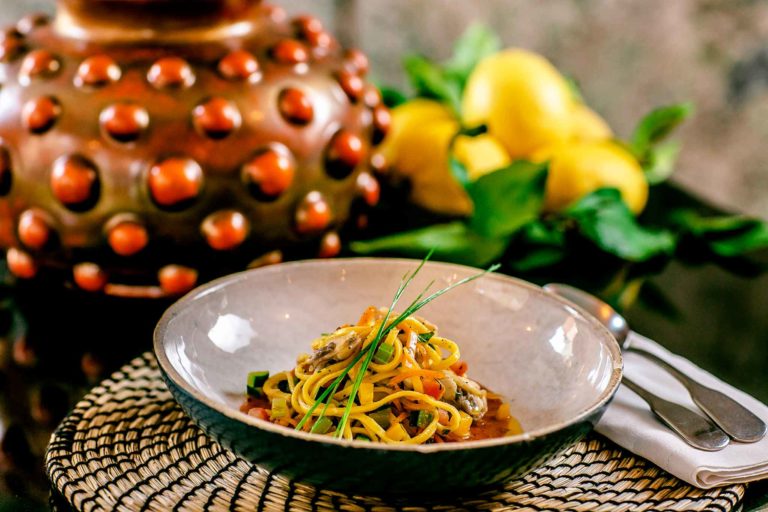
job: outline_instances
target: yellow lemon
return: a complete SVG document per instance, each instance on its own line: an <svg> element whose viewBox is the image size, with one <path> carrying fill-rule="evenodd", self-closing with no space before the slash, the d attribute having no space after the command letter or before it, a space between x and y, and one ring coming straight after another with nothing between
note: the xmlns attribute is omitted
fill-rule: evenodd
<svg viewBox="0 0 768 512"><path fill-rule="evenodd" d="M645 206L648 198L648 185L641 167L637 161L628 151L611 142L588 142L567 144L557 148L551 159L548 178L546 183L545 208L551 211L561 210L586 195L600 188L613 187L620 191L623 199L632 212L639 214Z"/></svg>
<svg viewBox="0 0 768 512"><path fill-rule="evenodd" d="M593 141L608 140L613 138L613 133L610 127L602 117L584 104L578 104L574 106L573 117L573 139L580 141Z"/></svg>
<svg viewBox="0 0 768 512"><path fill-rule="evenodd" d="M437 102L424 99L415 99L392 110L392 127L380 150L392 170L393 175L407 178L412 186L410 200L423 207L439 213L451 215L469 215L472 210L472 204L464 189L452 176L449 165L449 152L451 141L459 129L459 123L452 115L449 109Z"/></svg>
<svg viewBox="0 0 768 512"><path fill-rule="evenodd" d="M391 113L392 117L391 128L380 150L390 163L399 158L406 158L401 146L408 145L409 141L424 125L441 121L455 121L449 108L439 102L426 99L418 98L407 102L393 109Z"/></svg>
<svg viewBox="0 0 768 512"><path fill-rule="evenodd" d="M482 134L478 136L472 137L462 135L456 138L453 149L455 158L464 165L467 169L470 180L474 181L480 177L491 172L508 166L511 162L509 155L503 145L495 138L488 134Z"/></svg>
<svg viewBox="0 0 768 512"><path fill-rule="evenodd" d="M490 134L498 138L508 151L512 158L526 158L542 147L568 141L572 133L574 101L572 93L566 81L553 65L540 55L522 49L510 49L483 59L470 76L463 96L462 113L465 123L470 126L487 123Z"/></svg>

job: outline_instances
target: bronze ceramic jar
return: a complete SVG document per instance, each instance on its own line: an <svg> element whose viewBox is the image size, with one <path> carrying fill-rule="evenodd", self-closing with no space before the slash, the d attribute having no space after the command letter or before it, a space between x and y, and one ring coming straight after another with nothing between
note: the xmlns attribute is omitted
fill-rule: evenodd
<svg viewBox="0 0 768 512"><path fill-rule="evenodd" d="M280 261L283 253L299 246L317 256L334 256L342 246L336 231L346 222L354 202L376 204L379 185L369 170L372 150L385 136L390 119L377 88L366 82L367 58L357 50L344 50L315 17L288 18L282 9L251 0L190 1L184 0L59 0L56 18L31 15L3 33L0 50L0 246L7 249L7 265L16 278L65 284L85 291L121 296L160 297L181 294L205 279L266 262Z"/></svg>

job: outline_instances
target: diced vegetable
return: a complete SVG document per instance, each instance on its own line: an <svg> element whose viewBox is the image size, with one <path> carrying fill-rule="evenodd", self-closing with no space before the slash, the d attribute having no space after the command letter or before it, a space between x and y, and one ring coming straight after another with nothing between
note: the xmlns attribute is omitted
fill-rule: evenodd
<svg viewBox="0 0 768 512"><path fill-rule="evenodd" d="M264 386L263 385L269 377L269 371L255 371L249 373L247 379L247 385L255 388Z"/></svg>
<svg viewBox="0 0 768 512"><path fill-rule="evenodd" d="M271 402L272 407L271 412L271 418L274 419L286 417L289 413L288 405L286 399L281 397L275 397Z"/></svg>
<svg viewBox="0 0 768 512"><path fill-rule="evenodd" d="M371 439L367 436L360 434L358 434L355 438L355 440L362 441L371 441Z"/></svg>
<svg viewBox="0 0 768 512"><path fill-rule="evenodd" d="M458 428L452 432L456 435L463 438L468 436L470 432L470 428L474 419L470 415L463 411L459 411L459 416L460 416Z"/></svg>
<svg viewBox="0 0 768 512"><path fill-rule="evenodd" d="M257 371L255 372L250 372L247 377L246 393L250 396L255 397L259 397L263 396L263 386L269 376L269 371Z"/></svg>
<svg viewBox="0 0 768 512"><path fill-rule="evenodd" d="M450 416L448 412L446 410L442 409L438 409L438 420L441 425L446 425L448 424L450 420Z"/></svg>
<svg viewBox="0 0 768 512"><path fill-rule="evenodd" d="M440 383L436 380L432 378L424 378L422 382L424 393L436 399L440 399L443 393L443 389Z"/></svg>
<svg viewBox="0 0 768 512"><path fill-rule="evenodd" d="M433 418L433 414L425 410L421 410L417 411L413 411L411 415L410 421L411 425L423 429L429 425Z"/></svg>
<svg viewBox="0 0 768 512"><path fill-rule="evenodd" d="M264 420L269 420L270 414L268 410L264 408L259 407L255 407L248 410L248 415L254 417Z"/></svg>
<svg viewBox="0 0 768 512"><path fill-rule="evenodd" d="M389 438L395 441L401 441L410 437L402 424L396 423L391 426L386 432Z"/></svg>
<svg viewBox="0 0 768 512"><path fill-rule="evenodd" d="M433 332L428 332L426 333L418 334L418 341L420 342L427 343L436 334Z"/></svg>
<svg viewBox="0 0 768 512"><path fill-rule="evenodd" d="M467 372L468 368L467 362L459 360L450 367L454 372L457 375L462 376Z"/></svg>
<svg viewBox="0 0 768 512"><path fill-rule="evenodd" d="M332 421L326 417L321 417L315 422L310 431L311 433L326 434L330 430L333 425Z"/></svg>
<svg viewBox="0 0 768 512"><path fill-rule="evenodd" d="M509 419L511 416L510 406L506 403L502 403L499 407L496 413L496 418L499 420Z"/></svg>
<svg viewBox="0 0 768 512"><path fill-rule="evenodd" d="M380 426L385 429L389 428L391 422L390 417L390 409L388 406L387 408L378 410L370 413L369 416L372 419Z"/></svg>
<svg viewBox="0 0 768 512"><path fill-rule="evenodd" d="M392 358L394 350L393 345L381 344L378 348L374 356L374 361L378 364L385 364L390 362Z"/></svg>
<svg viewBox="0 0 768 512"><path fill-rule="evenodd" d="M358 397L360 405L365 405L369 404L373 402L374 392L374 386L372 382L362 382L358 390Z"/></svg>

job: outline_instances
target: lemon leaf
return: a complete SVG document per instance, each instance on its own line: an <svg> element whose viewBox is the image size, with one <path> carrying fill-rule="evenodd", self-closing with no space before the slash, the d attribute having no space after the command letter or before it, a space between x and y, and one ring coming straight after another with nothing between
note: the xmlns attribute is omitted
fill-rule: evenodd
<svg viewBox="0 0 768 512"><path fill-rule="evenodd" d="M457 79L461 85L462 89L472 71L481 59L497 52L501 49L502 43L499 37L488 27L478 23L471 25L457 41L454 47L453 57L443 65L446 73Z"/></svg>
<svg viewBox="0 0 768 512"><path fill-rule="evenodd" d="M642 161L649 149L669 135L676 127L690 116L695 109L691 103L680 104L662 107L655 109L641 119L632 136L630 144L635 155Z"/></svg>
<svg viewBox="0 0 768 512"><path fill-rule="evenodd" d="M680 149L680 144L675 141L668 141L652 147L648 150L642 163L645 176L649 184L654 185L662 182L668 179L673 172L676 164Z"/></svg>
<svg viewBox="0 0 768 512"><path fill-rule="evenodd" d="M460 112L461 98L461 86L457 81L447 76L440 66L426 58L418 55L411 55L404 58L403 64L410 81L418 96L439 100L452 108L455 113Z"/></svg>
<svg viewBox="0 0 768 512"><path fill-rule="evenodd" d="M643 262L659 256L668 256L674 253L677 242L676 237L669 230L647 228L640 225L622 199L619 190L611 188L598 190L586 196L565 211L565 215L576 222L580 233L603 250L625 260L635 262Z"/></svg>
<svg viewBox="0 0 768 512"><path fill-rule="evenodd" d="M510 251L509 267L518 272L528 272L557 264L566 258L567 253L564 227L561 222L549 222L542 220L537 220L524 225L514 237L511 245L514 249Z"/></svg>
<svg viewBox="0 0 768 512"><path fill-rule="evenodd" d="M408 100L407 96L401 91L393 87L387 86L379 86L379 89L382 95L383 102L387 107L391 109L403 104L407 102Z"/></svg>
<svg viewBox="0 0 768 512"><path fill-rule="evenodd" d="M357 254L366 255L384 253L395 254L412 257L420 257L425 251L434 249L434 259L444 260L474 266L484 266L498 259L504 252L509 241L505 239L492 239L483 237L471 231L465 223L460 221L456 221L445 224L440 224L405 232L398 233L367 241L355 241L350 244L350 249Z"/></svg>
<svg viewBox="0 0 768 512"><path fill-rule="evenodd" d="M768 225L760 220L739 215L733 216L703 216L692 210L678 210L671 215L672 222L685 234L702 244L713 253L724 258L733 258L768 247Z"/></svg>
<svg viewBox="0 0 768 512"><path fill-rule="evenodd" d="M516 161L509 166L483 176L468 186L468 191L474 204L474 213L469 224L478 234L489 237L504 237L512 234L526 224L538 218L542 207L548 168L546 164L536 164L525 161Z"/></svg>
<svg viewBox="0 0 768 512"><path fill-rule="evenodd" d="M449 165L452 176L461 184L466 187L470 183L469 172L465 165L462 164L459 160L452 156L449 161Z"/></svg>

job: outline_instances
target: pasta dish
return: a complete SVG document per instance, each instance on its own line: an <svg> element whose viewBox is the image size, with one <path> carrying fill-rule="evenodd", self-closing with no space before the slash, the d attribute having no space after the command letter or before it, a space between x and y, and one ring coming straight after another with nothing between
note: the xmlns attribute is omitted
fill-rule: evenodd
<svg viewBox="0 0 768 512"><path fill-rule="evenodd" d="M509 404L467 376L468 364L461 359L459 346L453 341L439 335L437 326L425 319L411 314L399 315L385 308L368 307L355 325L344 325L332 332L324 334L312 342L312 353L299 355L295 368L270 375L266 372L252 372L248 377L248 398L240 409L250 415L290 428L347 439L388 443L417 444L452 442L505 436L522 432L519 423L512 417Z"/></svg>

